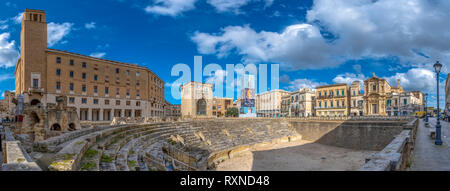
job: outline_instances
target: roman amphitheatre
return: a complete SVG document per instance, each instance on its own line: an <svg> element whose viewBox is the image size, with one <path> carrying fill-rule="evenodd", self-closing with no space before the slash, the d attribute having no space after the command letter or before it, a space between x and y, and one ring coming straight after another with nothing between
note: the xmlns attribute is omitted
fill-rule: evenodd
<svg viewBox="0 0 450 191"><path fill-rule="evenodd" d="M38 129L43 124L41 119L37 124L32 124L34 131L25 131L16 127L4 125L5 140L3 144L4 156L2 170L22 171L236 171L322 171L393 170L405 170L409 163L409 156L414 144L414 138L418 123L418 119L406 117L328 117L324 118L313 117L309 118L285 119L252 118L200 119L160 118L115 118L111 124L80 124L80 129L72 129L59 134L49 134L46 128Z"/></svg>

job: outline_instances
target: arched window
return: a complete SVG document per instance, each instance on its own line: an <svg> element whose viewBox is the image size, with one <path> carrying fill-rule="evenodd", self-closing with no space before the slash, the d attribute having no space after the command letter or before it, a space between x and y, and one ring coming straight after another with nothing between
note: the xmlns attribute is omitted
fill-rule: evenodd
<svg viewBox="0 0 450 191"><path fill-rule="evenodd" d="M197 115L206 115L206 105L207 105L205 100L204 99L200 99L199 101L198 99L197 106Z"/></svg>
<svg viewBox="0 0 450 191"><path fill-rule="evenodd" d="M37 105L41 102L40 101L36 99L33 99L30 104L33 105L31 106Z"/></svg>
<svg viewBox="0 0 450 191"><path fill-rule="evenodd" d="M58 124L56 123L52 125L51 128L52 131L61 131L61 126Z"/></svg>

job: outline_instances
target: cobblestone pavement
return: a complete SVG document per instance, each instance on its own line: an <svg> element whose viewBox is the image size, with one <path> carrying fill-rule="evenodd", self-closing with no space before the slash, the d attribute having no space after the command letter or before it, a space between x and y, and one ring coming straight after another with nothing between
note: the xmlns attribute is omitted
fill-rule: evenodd
<svg viewBox="0 0 450 191"><path fill-rule="evenodd" d="M436 118L429 118L430 128L425 127L425 123L422 119L420 122L417 134L415 147L413 153L412 163L409 170L414 171L450 171L450 123L448 122L441 121L441 128L443 145L439 146L434 144L435 140L430 138L430 129L435 129L436 122Z"/></svg>

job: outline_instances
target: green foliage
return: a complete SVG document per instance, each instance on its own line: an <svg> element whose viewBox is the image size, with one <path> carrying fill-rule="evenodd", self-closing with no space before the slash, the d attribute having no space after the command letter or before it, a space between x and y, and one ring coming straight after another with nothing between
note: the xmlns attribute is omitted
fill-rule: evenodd
<svg viewBox="0 0 450 191"><path fill-rule="evenodd" d="M87 163L84 165L83 166L81 169L82 170L88 170L92 168L95 168L96 166L96 164L92 162L88 162L90 163Z"/></svg>
<svg viewBox="0 0 450 191"><path fill-rule="evenodd" d="M85 155L87 158L91 158L97 155L98 153L98 151L96 150L88 149L90 150L86 151Z"/></svg>
<svg viewBox="0 0 450 191"><path fill-rule="evenodd" d="M128 161L128 166L132 168L136 166L136 161Z"/></svg>
<svg viewBox="0 0 450 191"><path fill-rule="evenodd" d="M105 155L104 154L101 158L101 162L112 162L114 159L115 158Z"/></svg>
<svg viewBox="0 0 450 191"><path fill-rule="evenodd" d="M239 115L239 110L237 108L233 107L232 108L228 108L226 112L226 117L238 117Z"/></svg>

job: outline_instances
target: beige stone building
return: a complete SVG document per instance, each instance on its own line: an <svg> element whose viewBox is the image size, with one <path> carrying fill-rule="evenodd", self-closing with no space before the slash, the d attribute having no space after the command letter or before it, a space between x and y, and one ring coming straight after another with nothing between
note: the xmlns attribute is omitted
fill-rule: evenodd
<svg viewBox="0 0 450 191"><path fill-rule="evenodd" d="M213 116L212 108L213 104L213 92L212 90L213 84L209 84L197 82L190 82L181 86L181 114L183 118L209 117Z"/></svg>
<svg viewBox="0 0 450 191"><path fill-rule="evenodd" d="M391 86L385 79L379 78L374 73L372 77L364 81L364 91L365 89L364 98L364 114L369 116L372 115L380 115L385 116L387 115L386 111L386 107L387 99L390 93L394 91L398 91L403 89L401 87L393 88Z"/></svg>
<svg viewBox="0 0 450 191"><path fill-rule="evenodd" d="M4 99L2 100L0 100L0 113L1 113L0 117L2 118L6 118L6 117L10 118L14 116L16 113L16 105L13 101L14 97L15 99L15 94L14 92L6 91L4 93Z"/></svg>
<svg viewBox="0 0 450 191"><path fill-rule="evenodd" d="M316 88L316 116L322 116L320 117L331 116L349 116L350 112L350 101L349 88L347 84L335 84L331 85L320 86Z"/></svg>
<svg viewBox="0 0 450 191"><path fill-rule="evenodd" d="M293 93L289 93L289 94L282 96L281 109L281 116L284 117L290 117L291 115L290 105L291 103L291 94Z"/></svg>
<svg viewBox="0 0 450 191"><path fill-rule="evenodd" d="M181 117L181 105L179 104L172 104L166 101L165 108L165 116L168 117Z"/></svg>
<svg viewBox="0 0 450 191"><path fill-rule="evenodd" d="M316 92L307 88L303 88L290 94L291 98L290 103L290 117L310 117L315 115L315 102Z"/></svg>
<svg viewBox="0 0 450 191"><path fill-rule="evenodd" d="M393 92L395 93L390 93L387 99L386 110L387 115L390 116L411 116L415 114L413 113L420 111L424 111L424 96L422 92L418 91L413 91L415 92L407 92L399 93Z"/></svg>
<svg viewBox="0 0 450 191"><path fill-rule="evenodd" d="M281 107L282 97L290 94L289 92L282 90L270 90L272 91L265 92L260 94L256 96L256 112L258 117L280 117L281 115Z"/></svg>
<svg viewBox="0 0 450 191"><path fill-rule="evenodd" d="M214 99L213 97L212 111L214 116L220 117L224 117L226 114L227 109L233 107L233 98L219 98L215 97Z"/></svg>
<svg viewBox="0 0 450 191"><path fill-rule="evenodd" d="M22 20L21 41L21 54L16 66L15 74L16 80L16 95L23 94L24 102L33 105L40 103L46 105L50 103L56 104L56 96L62 95L68 97L68 106L76 107L80 120L112 120L113 116L128 117L162 117L164 113L165 100L164 95L164 83L157 75L147 68L132 64L96 58L69 52L47 48L47 28L46 15L44 11L26 9Z"/></svg>
<svg viewBox="0 0 450 191"><path fill-rule="evenodd" d="M364 115L363 108L364 98L364 94L361 93L361 82L359 81L355 81L351 84L350 88L350 92L351 96L350 105L351 109L350 110L350 115L353 116L362 116Z"/></svg>

